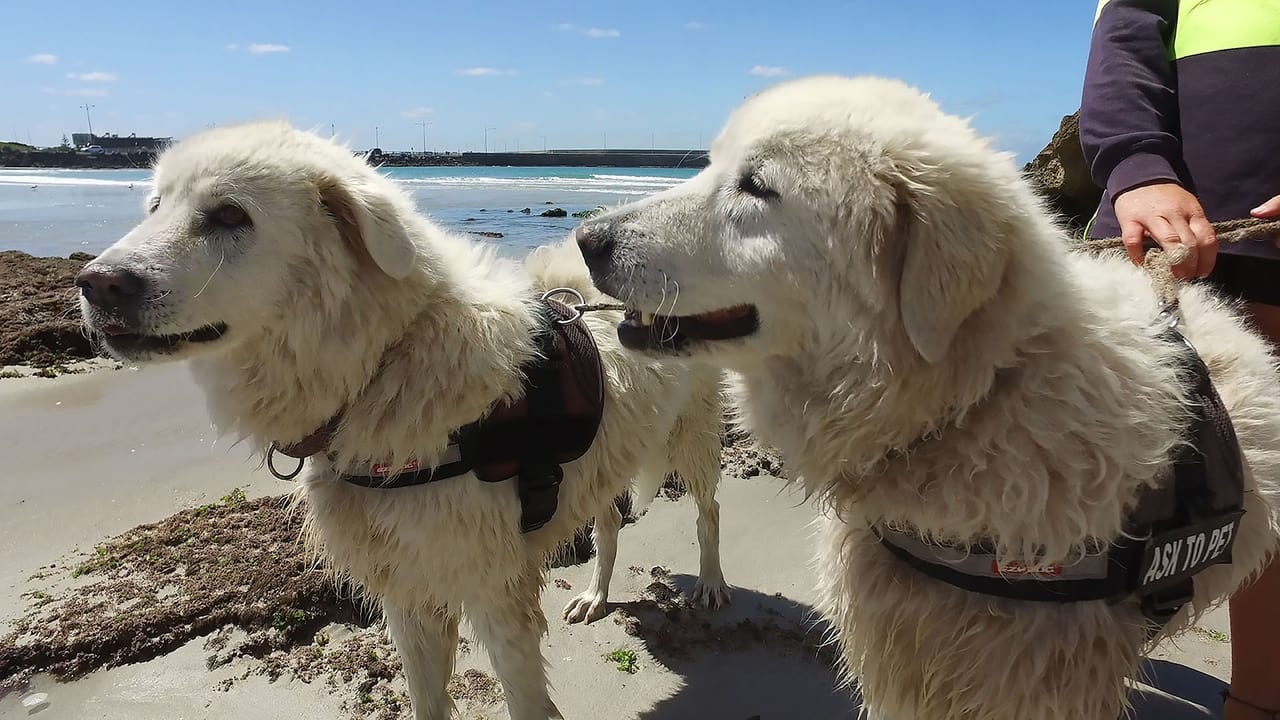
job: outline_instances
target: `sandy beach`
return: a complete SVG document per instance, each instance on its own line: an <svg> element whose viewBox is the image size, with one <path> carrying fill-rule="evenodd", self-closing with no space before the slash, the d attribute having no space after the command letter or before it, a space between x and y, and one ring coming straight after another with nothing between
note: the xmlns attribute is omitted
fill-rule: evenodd
<svg viewBox="0 0 1280 720"><path fill-rule="evenodd" d="M0 604L8 636L0 646L0 717L104 719L410 717L394 655L378 630L340 593L326 591L309 605L290 595L299 622L277 610L261 623L204 631L190 618L154 637L110 637L134 627L115 622L141 600L127 593L150 593L143 604L183 590L130 585L115 559L122 545L97 546L142 524L160 524L129 537L124 569L147 547L141 538L167 538L179 530L191 533L176 551L204 542L199 525L207 519L223 532L251 513L275 512L287 484L275 481L244 448L214 438L201 397L181 364L136 371L98 362L91 372L54 378L25 377L0 379L0 454L5 460L0 495ZM683 600L698 567L692 501L659 498L646 516L623 529L609 616L588 626L568 626L559 619L562 606L589 580L589 563L555 567L543 599L551 630L544 642L556 700L567 718L766 720L848 718L857 715L855 692L839 688L812 609L809 527L814 512L781 480L765 475L744 478L727 471L721 490L724 568L735 591L731 608L713 614L690 609ZM1219 713L1217 693L1230 673L1226 609L1217 611L1175 645L1160 648L1148 669L1156 689L1134 694L1138 718L1206 718ZM112 660L88 644L58 673L30 672L18 647L47 630L51 616L66 621L76 615L115 647ZM507 718L482 648L466 640L451 687L461 718ZM239 604L274 597L269 577L266 585L224 589ZM307 573L297 546L284 543L265 551ZM92 671L67 683L58 679L69 664ZM94 588L112 588L113 601L94 608ZM67 634L49 633L49 643L68 642Z"/></svg>

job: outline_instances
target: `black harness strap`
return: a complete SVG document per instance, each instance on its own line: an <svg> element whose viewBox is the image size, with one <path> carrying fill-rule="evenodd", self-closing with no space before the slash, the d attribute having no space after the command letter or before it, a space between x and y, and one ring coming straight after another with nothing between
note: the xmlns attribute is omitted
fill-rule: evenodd
<svg viewBox="0 0 1280 720"><path fill-rule="evenodd" d="M1000 564L990 541L968 546L926 544L917 534L873 524L872 531L889 553L927 576L971 592L1026 601L1064 603L1119 599L1136 595L1154 631L1166 625L1194 595L1194 576L1213 565L1231 562L1231 551L1243 512L1244 469L1241 451L1230 417L1211 380L1207 366L1187 340L1173 327L1168 327L1161 337L1184 348L1185 383L1192 412L1185 442L1174 455L1172 480L1141 493L1128 521L1125 534L1075 564L1027 569Z"/></svg>
<svg viewBox="0 0 1280 720"><path fill-rule="evenodd" d="M555 318L549 306L541 309L545 317L543 330L536 339L542 360L529 368L526 376L525 395L528 405L528 423L524 437L525 445L517 482L522 511L521 526L523 532L529 532L545 525L554 515L558 502L558 489L563 477L563 469L549 449L554 446L555 439L552 433L556 427L550 420L561 415L564 407L563 394L559 381L562 375L565 358L556 341L557 337L551 323Z"/></svg>

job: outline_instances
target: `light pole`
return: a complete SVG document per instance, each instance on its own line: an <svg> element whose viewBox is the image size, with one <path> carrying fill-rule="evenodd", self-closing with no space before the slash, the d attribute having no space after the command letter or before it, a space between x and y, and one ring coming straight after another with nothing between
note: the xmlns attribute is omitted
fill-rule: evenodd
<svg viewBox="0 0 1280 720"><path fill-rule="evenodd" d="M427 151L427 126L433 123L429 121L420 121L416 123L422 128L423 145L422 145L424 155Z"/></svg>
<svg viewBox="0 0 1280 720"><path fill-rule="evenodd" d="M545 153L547 149L546 144L546 136L545 135L541 136L540 136L542 143L542 149Z"/></svg>
<svg viewBox="0 0 1280 720"><path fill-rule="evenodd" d="M86 117L91 143L93 138L93 132L91 120L90 111L92 108L97 107L94 105L87 104L79 106L85 110Z"/></svg>
<svg viewBox="0 0 1280 720"><path fill-rule="evenodd" d="M488 136L489 132L498 129L496 128L485 127L484 130L484 152L488 154Z"/></svg>
<svg viewBox="0 0 1280 720"><path fill-rule="evenodd" d="M379 137L379 127L375 125L375 139L374 148L380 148Z"/></svg>

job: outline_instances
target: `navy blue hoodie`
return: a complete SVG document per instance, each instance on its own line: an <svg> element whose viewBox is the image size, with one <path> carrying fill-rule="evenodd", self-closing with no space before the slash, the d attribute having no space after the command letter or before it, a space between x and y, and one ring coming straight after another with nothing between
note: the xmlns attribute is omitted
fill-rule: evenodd
<svg viewBox="0 0 1280 720"><path fill-rule="evenodd" d="M1161 181L1176 181L1197 196L1211 222L1248 217L1250 209L1280 193L1280 0L1103 0L1098 9L1084 84L1080 116L1080 139L1094 179L1106 191L1087 235L1095 238L1120 236L1111 199L1128 189ZM1221 245L1220 252L1280 259L1280 250L1271 242Z"/></svg>

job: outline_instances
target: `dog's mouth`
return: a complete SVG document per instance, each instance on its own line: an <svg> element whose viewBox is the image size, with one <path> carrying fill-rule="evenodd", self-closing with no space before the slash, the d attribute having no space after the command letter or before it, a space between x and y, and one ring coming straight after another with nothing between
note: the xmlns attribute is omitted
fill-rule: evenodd
<svg viewBox="0 0 1280 720"><path fill-rule="evenodd" d="M186 345L210 343L223 337L227 330L227 324L219 322L206 325L190 331L180 333L157 335L138 333L119 325L103 325L97 329L107 349L113 353L127 357L135 357L153 354L172 354Z"/></svg>
<svg viewBox="0 0 1280 720"><path fill-rule="evenodd" d="M690 343L696 341L723 341L739 339L752 335L759 329L759 316L754 305L745 304L699 314L678 316L647 313L629 308L617 330L620 343L630 350L644 350L677 353L686 350Z"/></svg>

